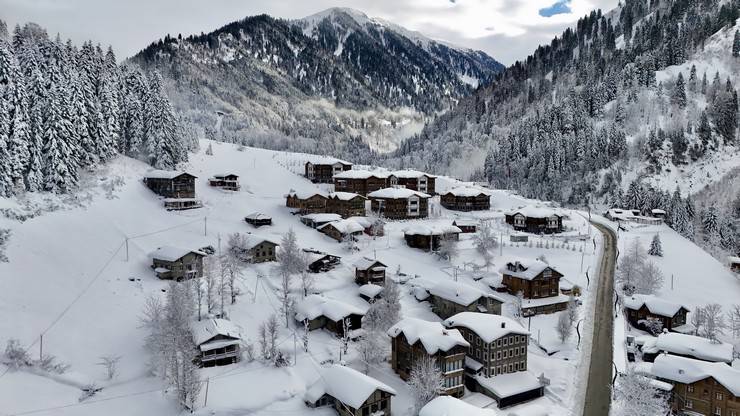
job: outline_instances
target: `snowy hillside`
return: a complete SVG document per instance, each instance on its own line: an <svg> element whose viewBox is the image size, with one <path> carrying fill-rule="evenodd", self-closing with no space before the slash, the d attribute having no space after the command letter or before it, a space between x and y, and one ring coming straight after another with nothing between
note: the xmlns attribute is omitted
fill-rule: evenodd
<svg viewBox="0 0 740 416"><path fill-rule="evenodd" d="M186 170L197 176L197 193L205 207L176 213L163 210L160 200L140 182L148 166L120 155L91 181L88 192L61 202L50 196L32 195L20 200L0 199L0 228L9 228L12 233L5 251L10 262L0 264L0 324L0 343L16 337L34 358L39 355L43 333L43 352L71 366L64 374L53 374L31 369L11 370L0 364L0 401L3 414L80 415L181 414L178 405L161 380L149 375L149 354L143 347L146 331L140 323L145 300L152 294L163 296L168 284L157 279L150 267L149 253L165 244L194 249L210 245L224 250L229 233L256 233L276 241L292 227L302 248L310 247L342 256L341 266L330 272L316 275L315 291L365 309L368 305L359 296L351 265L362 256L376 257L387 265L390 279L401 280L401 315L439 321L427 302L417 302L411 288L454 279L491 293L489 285L500 281L498 270L507 256L535 257L542 255L572 283L584 288L580 316L591 315L594 282L588 287L585 272L594 270L598 260L584 216L567 210L566 233L552 238L533 237L530 244L509 244L510 227L503 223L503 211L534 203L508 191L492 190L491 210L472 214L455 213L442 208L435 199L429 220L388 222L385 238L359 237L359 251L347 251L345 246L306 226L288 212L283 195L289 190L314 191L318 187L292 172L307 156L203 141L200 149L213 148L212 157L203 151L191 155ZM202 390L197 414L304 414L329 415L329 409L306 409L302 395L319 377L319 368L339 359L341 341L324 330L310 332L308 354L300 349L302 329L291 322L291 328L280 327L279 346L295 364L281 369L259 360L200 370L199 379L208 381L208 403ZM550 409L550 416L569 415L579 386L573 375L582 373L582 355L576 349L575 336L561 344L553 328L559 314L533 317L531 321L532 343L529 348L529 372L536 377L543 373L552 381L544 397L531 403ZM493 267L482 268L470 234L461 236L458 256L451 262L406 246L401 230L416 223L449 225L454 218L490 219L505 244L497 249ZM241 328L246 342L256 344L259 325L279 309L279 281L272 262L245 267L237 301L227 309L230 319ZM394 415L407 415L412 402L409 388L385 362L371 368L369 374L399 392L392 402ZM218 171L238 173L243 188L238 193L207 187L207 178ZM274 225L256 231L242 219L255 210L270 215ZM109 382L104 367L98 364L103 356L120 356L119 373ZM364 367L354 342L342 360L360 371ZM23 222L11 218L41 206L47 211ZM82 388L93 386L103 389L81 402ZM507 299L503 314L510 315L513 296L497 294ZM455 180L442 178L439 186L449 186ZM296 285L292 295L299 300L302 293ZM586 351L589 340L585 337L580 351ZM530 403L514 408L526 410ZM294 341L299 345L294 356Z"/></svg>

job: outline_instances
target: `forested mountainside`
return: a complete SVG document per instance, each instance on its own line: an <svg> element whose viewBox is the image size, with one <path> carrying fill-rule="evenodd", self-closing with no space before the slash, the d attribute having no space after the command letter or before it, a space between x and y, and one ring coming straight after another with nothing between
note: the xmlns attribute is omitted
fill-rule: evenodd
<svg viewBox="0 0 740 416"><path fill-rule="evenodd" d="M184 38L168 36L152 44L130 60L148 68L157 68L167 79L167 90L175 106L191 120L209 128L207 137L273 148L285 148L344 156L372 157L371 150L391 151L401 139L419 130L426 118L448 108L461 98L470 94L478 84L488 83L503 66L482 52L450 47L386 22L369 18L356 10L335 8L300 20L286 21L264 15L249 17L229 24L213 32Z"/></svg>
<svg viewBox="0 0 740 416"><path fill-rule="evenodd" d="M683 178L700 165L720 165L719 158L737 154L737 131L738 111L737 86L740 76L740 62L738 56L738 1L694 0L628 0L606 15L596 10L525 59L509 67L492 83L461 102L456 108L427 125L421 134L405 142L395 156L396 164L488 180L498 187L518 189L523 195L575 204L596 200L618 203L622 189L635 178L644 178L657 187L671 191L679 184L684 188L701 183L700 172L706 177L711 173L699 171L687 180ZM711 172L714 177L721 177L723 172Z"/></svg>
<svg viewBox="0 0 740 416"><path fill-rule="evenodd" d="M0 196L7 196L25 191L50 191L63 193L74 189L78 182L80 169L90 168L120 153L143 160L158 168L172 168L177 163L187 159L187 150L198 144L196 136L185 134L162 88L161 77L157 74L147 74L137 69L118 66L113 51L109 48L106 52L89 42L78 48L69 41L63 43L59 36L51 40L44 29L32 23L16 27L11 36L4 22L0 21Z"/></svg>

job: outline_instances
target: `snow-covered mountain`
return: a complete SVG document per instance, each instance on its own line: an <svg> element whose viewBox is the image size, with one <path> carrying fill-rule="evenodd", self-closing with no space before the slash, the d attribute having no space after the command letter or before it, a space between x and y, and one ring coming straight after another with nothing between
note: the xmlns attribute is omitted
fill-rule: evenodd
<svg viewBox="0 0 740 416"><path fill-rule="evenodd" d="M368 148L381 152L393 150L401 140L419 129L426 118L451 107L455 102L471 93L478 85L487 83L504 67L483 52L452 47L386 22L368 17L356 10L335 8L299 20L287 21L264 15L246 18L229 24L211 33L184 38L168 36L152 44L130 60L142 66L159 70L167 80L169 93L176 107L188 118L210 128L207 136L228 141L239 141L250 135L252 144L272 147L287 146L295 150L310 150L340 155L366 153ZM226 115L216 131L217 113Z"/></svg>

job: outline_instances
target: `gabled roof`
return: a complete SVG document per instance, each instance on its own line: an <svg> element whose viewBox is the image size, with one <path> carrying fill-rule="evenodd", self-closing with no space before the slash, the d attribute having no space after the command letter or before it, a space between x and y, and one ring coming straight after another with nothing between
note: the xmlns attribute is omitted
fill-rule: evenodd
<svg viewBox="0 0 740 416"><path fill-rule="evenodd" d="M440 396L427 403L419 412L419 416L495 416L500 415L495 410L486 408L486 409L475 406L457 398L450 396Z"/></svg>
<svg viewBox="0 0 740 416"><path fill-rule="evenodd" d="M408 169L404 170L400 170L394 171L393 170L392 175L398 178L411 179L415 178L419 178L422 176L426 176L430 178L436 178L436 176L420 171Z"/></svg>
<svg viewBox="0 0 740 416"><path fill-rule="evenodd" d="M171 246L163 246L158 248L150 254L150 257L154 259L172 262L176 261L188 254L193 253L202 256L206 256L206 254L200 251Z"/></svg>
<svg viewBox="0 0 740 416"><path fill-rule="evenodd" d="M510 334L529 335L530 333L514 320L498 315L485 313L467 312L461 312L451 317L444 321L444 325L449 328L456 327L464 327L476 333L484 342L489 343L502 337Z"/></svg>
<svg viewBox="0 0 740 416"><path fill-rule="evenodd" d="M625 298L624 303L625 307L632 310L639 310L644 305L653 314L668 317L672 317L676 315L682 307L689 312L689 308L680 304L671 302L653 295L634 294L633 296Z"/></svg>
<svg viewBox="0 0 740 416"><path fill-rule="evenodd" d="M323 230L328 227L333 227L342 234L350 234L364 231L364 227L356 222L355 221L343 219L344 220L333 221L318 227L319 230Z"/></svg>
<svg viewBox="0 0 740 416"><path fill-rule="evenodd" d="M691 384L704 379L711 377L736 396L740 396L740 371L724 363L714 362L710 362L666 354L662 354L655 358L652 368L652 373L656 377L684 384Z"/></svg>
<svg viewBox="0 0 740 416"><path fill-rule="evenodd" d="M363 270L367 270L373 267L388 267L381 262L377 260L366 257L362 257L353 264L356 269Z"/></svg>
<svg viewBox="0 0 740 416"><path fill-rule="evenodd" d="M546 269L549 268L558 273L562 274L545 262L535 259L519 257L509 257L506 262L506 266L502 267L499 271L501 274L505 274L525 280L532 280ZM517 269L523 268L525 270L519 270L515 271L509 270L508 265L510 264L516 266Z"/></svg>
<svg viewBox="0 0 740 416"><path fill-rule="evenodd" d="M308 199L315 196L319 196L327 199L327 193L323 191L318 190L306 191L299 191L291 190L284 197L296 197L299 199Z"/></svg>
<svg viewBox="0 0 740 416"><path fill-rule="evenodd" d="M390 172L377 170L369 171L371 170L357 170L353 169L338 173L333 176L334 178L343 179L367 179L373 177L381 179L385 179L392 175Z"/></svg>
<svg viewBox="0 0 740 416"><path fill-rule="evenodd" d="M251 249L264 242L272 244L279 247L279 243L276 242L269 238L268 238L254 234L247 234L247 249Z"/></svg>
<svg viewBox="0 0 740 416"><path fill-rule="evenodd" d="M196 176L184 171L177 171L155 170L150 170L145 173L144 177L148 179L173 179L182 175L192 176L194 178L198 178Z"/></svg>
<svg viewBox="0 0 740 416"><path fill-rule="evenodd" d="M352 165L352 163L337 158L326 156L312 155L307 158L306 163L311 163L315 165L333 165L339 163L346 165Z"/></svg>
<svg viewBox="0 0 740 416"><path fill-rule="evenodd" d="M359 315L364 316L366 311L356 306L334 299L317 295L309 295L303 300L299 302L295 305L295 320L302 321L306 319L311 320L315 319L321 316L325 316L335 322L337 322L351 315Z"/></svg>
<svg viewBox="0 0 740 416"><path fill-rule="evenodd" d="M213 178L217 179L220 178L224 178L230 176L234 176L238 178L239 176L239 175L232 173L219 173L213 175Z"/></svg>
<svg viewBox="0 0 740 416"><path fill-rule="evenodd" d="M506 215L512 215L521 214L526 217L531 218L545 218L553 216L563 217L564 216L560 210L558 210L546 207L536 206L529 206L529 205L507 212Z"/></svg>
<svg viewBox="0 0 740 416"><path fill-rule="evenodd" d="M341 220L341 215L337 214L329 213L316 213L312 214L309 214L301 216L301 219L306 219L315 222L326 222L337 221Z"/></svg>
<svg viewBox="0 0 740 416"><path fill-rule="evenodd" d="M405 235L425 235L429 236L434 235L440 235L456 233L462 233L462 230L456 226L450 225L433 225L415 224L409 227L408 227L403 230Z"/></svg>
<svg viewBox="0 0 740 416"><path fill-rule="evenodd" d="M392 187L378 190L368 193L369 198L396 199L407 199L411 197L416 196L420 198L430 198L431 196L425 193L412 190L407 188L402 188Z"/></svg>
<svg viewBox="0 0 740 416"><path fill-rule="evenodd" d="M456 346L470 347L469 343L465 340L460 332L456 329L448 329L439 322L432 322L414 318L405 318L391 327L387 332L389 336L394 338L403 333L409 344L413 345L419 340L429 355L433 355L440 351L445 352Z"/></svg>
<svg viewBox="0 0 740 416"><path fill-rule="evenodd" d="M223 319L203 319L203 320L192 323L191 328L193 335L193 339L196 345L200 345L219 335L238 340L242 338L241 331L233 322Z"/></svg>
<svg viewBox="0 0 740 416"><path fill-rule="evenodd" d="M244 217L246 218L244 219L257 220L263 220L272 219L271 217L265 214L258 212L253 212Z"/></svg>
<svg viewBox="0 0 740 416"><path fill-rule="evenodd" d="M452 224L454 226L458 227L462 226L466 227L473 226L477 226L479 225L479 221L474 219L455 219Z"/></svg>
<svg viewBox="0 0 740 416"><path fill-rule="evenodd" d="M701 337L673 332L659 334L655 342L655 347L660 351L665 351L672 354L687 356L692 356L705 361L732 363L733 359L733 345L728 343L720 342L713 342L705 338Z"/></svg>
<svg viewBox="0 0 740 416"><path fill-rule="evenodd" d="M503 301L495 295L486 293L478 288L457 282L446 280L444 280L427 289L431 295L465 306L470 305L482 297L491 298L495 299L503 303Z"/></svg>
<svg viewBox="0 0 740 416"><path fill-rule="evenodd" d="M358 289L360 294L372 299L378 296L384 289L385 287L369 283L361 286Z"/></svg>
<svg viewBox="0 0 740 416"><path fill-rule="evenodd" d="M333 193L329 193L328 198L331 199L336 199L344 201L349 201L356 198L367 199L363 196L355 193L347 192L331 192Z"/></svg>
<svg viewBox="0 0 740 416"><path fill-rule="evenodd" d="M321 374L320 378L306 391L305 399L313 404L325 394L329 395L339 401L353 408L359 408L375 391L380 390L395 396L397 392L392 388L377 380L348 367L337 365L334 365L320 370Z"/></svg>
<svg viewBox="0 0 740 416"><path fill-rule="evenodd" d="M487 196L491 193L479 188L468 186L462 186L451 189L444 193L444 195L451 194L457 197L473 197L481 195Z"/></svg>

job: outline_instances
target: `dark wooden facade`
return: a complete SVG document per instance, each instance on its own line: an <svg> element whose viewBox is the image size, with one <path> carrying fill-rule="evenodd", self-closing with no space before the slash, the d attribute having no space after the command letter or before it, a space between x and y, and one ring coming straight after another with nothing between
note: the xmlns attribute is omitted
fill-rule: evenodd
<svg viewBox="0 0 740 416"><path fill-rule="evenodd" d="M166 175L156 174L144 178L144 182L148 188L157 194L167 198L195 198L195 182L196 176L184 172L179 174L173 174L170 178Z"/></svg>
<svg viewBox="0 0 740 416"><path fill-rule="evenodd" d="M409 247L421 249L427 251L435 251L439 249L442 240L447 239L459 240L459 233L448 232L443 234L429 234L431 235L422 234L404 233L404 239Z"/></svg>
<svg viewBox="0 0 740 416"><path fill-rule="evenodd" d="M634 309L626 308L628 321L634 328L644 328L645 326L639 322L649 319L655 319L661 321L664 329L671 331L675 328L686 324L688 310L683 307L679 308L675 315L671 316L663 316L651 312L646 305L642 305L639 309L635 310Z"/></svg>
<svg viewBox="0 0 740 416"><path fill-rule="evenodd" d="M276 252L276 247L279 245L271 241L263 240L256 244L249 249L249 258L252 263L257 263L277 261Z"/></svg>
<svg viewBox="0 0 740 416"><path fill-rule="evenodd" d="M333 176L338 173L352 169L352 164L338 160L334 162L306 162L304 168L304 173L305 177L314 183L333 183Z"/></svg>
<svg viewBox="0 0 740 416"><path fill-rule="evenodd" d="M331 406L339 416L368 416L375 415L392 416L391 409L391 399L393 395L385 391L378 389L359 407L356 409L342 402L328 394L323 395L316 403L306 403L311 407L318 407Z"/></svg>
<svg viewBox="0 0 740 416"><path fill-rule="evenodd" d="M259 213L254 213L245 217L245 222L257 228L259 227L272 225L272 217Z"/></svg>
<svg viewBox="0 0 740 416"><path fill-rule="evenodd" d="M371 207L372 211L377 212L382 218L402 220L403 219L426 218L428 215L428 197L412 196L408 198L383 198L371 197Z"/></svg>
<svg viewBox="0 0 740 416"><path fill-rule="evenodd" d="M470 304L464 304L458 301L430 294L429 300L432 306L432 311L442 319L446 319L459 313L464 312L474 312L500 315L503 302L491 296L482 296Z"/></svg>
<svg viewBox="0 0 740 416"><path fill-rule="evenodd" d="M155 270L158 278L165 280L173 280L180 281L195 278L199 278L203 276L203 260L204 254L192 251L175 260L159 259L153 256L151 268Z"/></svg>
<svg viewBox="0 0 740 416"><path fill-rule="evenodd" d="M514 276L507 274L505 268L502 272L503 277L502 282L508 293L516 296L520 291L525 299L538 299L557 296L560 294L559 287L559 283L563 275L550 267L547 267L530 280Z"/></svg>
<svg viewBox="0 0 740 416"><path fill-rule="evenodd" d="M225 190L236 191L240 190L240 185L238 180L240 176L233 174L218 174L209 179L209 185L213 187L218 187Z"/></svg>
<svg viewBox="0 0 740 416"><path fill-rule="evenodd" d="M377 176L370 176L363 178L334 178L335 192L346 192L355 193L364 196L371 192L388 187L389 183L388 177L381 175Z"/></svg>
<svg viewBox="0 0 740 416"><path fill-rule="evenodd" d="M546 234L559 233L563 231L562 215L556 214L546 217L541 217L527 216L522 213L508 213L505 215L506 223L512 225L515 230L520 231L524 231L537 234Z"/></svg>
<svg viewBox="0 0 740 416"><path fill-rule="evenodd" d="M490 210L490 197L483 193L476 196L456 196L451 192L442 195L440 199L441 205L447 209L459 211L469 211Z"/></svg>
<svg viewBox="0 0 740 416"><path fill-rule="evenodd" d="M347 218L355 216L366 216L366 208L365 206L366 198L360 195L350 198L343 198L331 193L327 199L325 212L338 214L343 218Z"/></svg>
<svg viewBox="0 0 740 416"><path fill-rule="evenodd" d="M286 200L286 206L296 210L301 214L321 213L326 211L327 198L320 194L315 194L308 196L300 195L293 193L287 195Z"/></svg>
<svg viewBox="0 0 740 416"><path fill-rule="evenodd" d="M455 397L461 397L465 394L464 381L464 364L467 348L461 345L456 345L447 351L439 351L435 354L430 356L419 339L414 344L410 344L402 331L398 336L391 338L391 365L394 371L404 380L409 380L414 363L418 360L429 356L433 358L439 367L443 374L443 386L442 395L449 395Z"/></svg>
<svg viewBox="0 0 740 416"><path fill-rule="evenodd" d="M403 174L403 170L393 175L389 182L389 186L394 185L402 186L408 189L432 195L436 195L435 187L436 185L436 177L432 175L424 174L417 176L408 176Z"/></svg>
<svg viewBox="0 0 740 416"><path fill-rule="evenodd" d="M362 261L355 264L355 282L360 285L369 284L374 284L380 286L385 286L386 272L386 265L378 261L372 260L374 261Z"/></svg>
<svg viewBox="0 0 740 416"><path fill-rule="evenodd" d="M456 220L454 221L453 221L452 225L459 228L460 229L462 233L475 233L477 230L477 223L469 220L464 221L460 220L460 221Z"/></svg>
<svg viewBox="0 0 740 416"><path fill-rule="evenodd" d="M330 237L338 242L342 242L349 238L352 238L354 242L357 237L364 233L364 229L356 231L348 232L350 231L343 231L334 226L335 223L331 222L319 227L318 231Z"/></svg>

